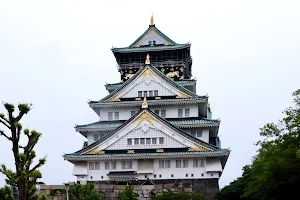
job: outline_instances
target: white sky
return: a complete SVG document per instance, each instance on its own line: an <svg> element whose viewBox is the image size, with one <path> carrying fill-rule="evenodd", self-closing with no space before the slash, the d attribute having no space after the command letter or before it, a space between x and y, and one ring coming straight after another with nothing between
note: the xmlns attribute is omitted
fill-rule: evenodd
<svg viewBox="0 0 300 200"><path fill-rule="evenodd" d="M23 126L40 131L43 135L36 149L38 157L47 156L47 164L41 168L43 175L42 181L48 184L59 184L76 179L72 175L72 164L63 160L62 153L70 153L80 149L84 138L72 126L97 121L99 117L88 107L87 100L98 100L108 94L103 84L118 82L120 77L110 48L127 46L148 28L151 13L154 13L156 27L176 42L181 43L192 41L193 74L197 79L197 94L204 95L208 93L214 117L222 120L220 128L222 147L230 147L232 151L219 184L222 187L241 175L243 166L250 163L257 150L253 144L259 139L259 130L265 123L278 120L282 115L281 111L292 104L291 93L300 87L300 62L299 58L300 48L300 1L154 1L71 1L0 1L0 101L15 103L22 102L33 103L34 107L30 114L24 117ZM4 137L0 137L0 161L12 169L14 164L10 145ZM4 176L0 175L0 186L4 185ZM5 112L1 105L0 112Z"/></svg>

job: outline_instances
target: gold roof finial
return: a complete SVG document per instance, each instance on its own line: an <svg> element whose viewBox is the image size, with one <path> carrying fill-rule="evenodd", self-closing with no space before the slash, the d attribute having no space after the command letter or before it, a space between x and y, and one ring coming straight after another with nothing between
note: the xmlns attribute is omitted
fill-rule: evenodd
<svg viewBox="0 0 300 200"><path fill-rule="evenodd" d="M145 62L145 64L150 64L150 58L149 54L147 54Z"/></svg>
<svg viewBox="0 0 300 200"><path fill-rule="evenodd" d="M142 108L145 108L143 109L148 108L148 105L146 97L145 96L142 104Z"/></svg>
<svg viewBox="0 0 300 200"><path fill-rule="evenodd" d="M154 23L153 12L150 20L150 25L156 25Z"/></svg>

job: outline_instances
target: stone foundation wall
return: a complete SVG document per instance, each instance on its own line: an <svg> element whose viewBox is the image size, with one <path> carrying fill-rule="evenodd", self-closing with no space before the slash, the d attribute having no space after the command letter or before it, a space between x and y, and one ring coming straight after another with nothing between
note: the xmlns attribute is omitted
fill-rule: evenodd
<svg viewBox="0 0 300 200"><path fill-rule="evenodd" d="M193 192L199 194L205 195L208 200L213 200L215 195L219 190L218 179L207 179L203 180L163 180L158 183L154 183L157 185L144 185L142 186L138 185L134 185L134 190L139 196L139 200L151 200L151 197L154 197L160 194L164 191L170 190L177 193L186 192ZM117 199L118 193L125 190L126 185L109 184L99 182L101 183L95 183L98 191L104 195L104 200L113 200ZM56 189L64 189L64 185L58 186L52 186L42 185L40 193L44 193L48 195L49 200L65 200L65 195L63 194L52 196L50 196L50 191Z"/></svg>

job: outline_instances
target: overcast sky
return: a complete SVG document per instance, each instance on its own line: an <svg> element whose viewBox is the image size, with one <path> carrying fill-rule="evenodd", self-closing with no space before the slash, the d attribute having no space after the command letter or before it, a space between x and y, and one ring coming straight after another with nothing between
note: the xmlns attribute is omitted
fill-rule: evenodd
<svg viewBox="0 0 300 200"><path fill-rule="evenodd" d="M88 99L99 100L109 93L104 88L105 82L114 83L120 80L115 60L110 48L128 46L148 28L151 13L154 13L155 26L177 43L192 42L191 52L193 59L192 73L197 79L197 94L202 95L208 94L214 117L222 120L219 133L223 148L230 147L232 151L220 181L221 188L241 175L243 166L250 163L252 158L256 153L256 148L253 144L259 139L259 129L267 122L277 121L282 115L282 110L291 105L292 100L291 93L300 87L299 75L300 71L300 1L168 1L61 1L25 1L0 1L0 101L15 103L22 102L33 103L33 109L22 121L25 128L35 129L43 134L36 148L37 157L47 156L47 164L41 168L44 177L40 180L48 184L59 184L76 179L72 174L73 164L63 160L62 153L71 153L80 149L85 138L73 128L75 124L83 124L97 121L98 117L87 104ZM0 137L0 163L5 163L10 169L14 167L11 145L4 137ZM4 176L0 175L0 186L4 185ZM0 112L4 112L3 106L0 106Z"/></svg>

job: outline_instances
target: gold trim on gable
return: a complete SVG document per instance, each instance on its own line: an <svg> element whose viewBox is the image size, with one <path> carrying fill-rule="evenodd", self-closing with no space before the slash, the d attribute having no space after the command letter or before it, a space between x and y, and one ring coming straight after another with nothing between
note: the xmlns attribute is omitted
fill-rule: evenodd
<svg viewBox="0 0 300 200"><path fill-rule="evenodd" d="M209 149L206 149L198 145L194 147L191 147L187 150L190 151L206 151Z"/></svg>
<svg viewBox="0 0 300 200"><path fill-rule="evenodd" d="M90 150L84 154L105 154L105 151L104 151L100 149L95 148L91 150Z"/></svg>
<svg viewBox="0 0 300 200"><path fill-rule="evenodd" d="M135 150L127 150L127 153L130 154L134 154L135 152Z"/></svg>
<svg viewBox="0 0 300 200"><path fill-rule="evenodd" d="M157 149L156 152L159 153L164 153L164 149Z"/></svg>
<svg viewBox="0 0 300 200"><path fill-rule="evenodd" d="M178 98L188 98L190 97L185 94L181 92L175 97Z"/></svg>
<svg viewBox="0 0 300 200"><path fill-rule="evenodd" d="M153 122L154 118L146 112L145 112L141 115L135 120L136 126L139 126L142 122L146 121L148 122L153 126L154 126Z"/></svg>
<svg viewBox="0 0 300 200"><path fill-rule="evenodd" d="M149 68L147 69L142 73L140 77L143 78L144 78L148 75L153 78L155 77L154 71L153 73Z"/></svg>
<svg viewBox="0 0 300 200"><path fill-rule="evenodd" d="M105 101L120 101L119 97L118 96L114 96L112 97Z"/></svg>

